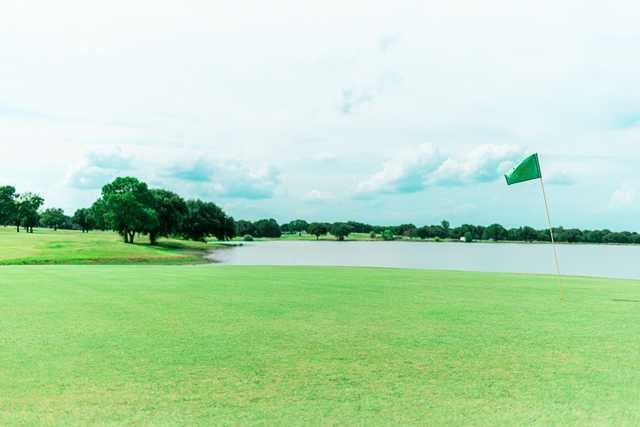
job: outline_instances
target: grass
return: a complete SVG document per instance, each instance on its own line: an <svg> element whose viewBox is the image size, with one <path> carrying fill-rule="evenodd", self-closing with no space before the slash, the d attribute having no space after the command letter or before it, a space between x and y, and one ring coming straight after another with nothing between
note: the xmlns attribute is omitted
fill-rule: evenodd
<svg viewBox="0 0 640 427"><path fill-rule="evenodd" d="M34 264L192 264L205 262L203 256L207 249L213 248L203 243L171 239L162 239L157 246L151 246L145 236L139 237L136 244L125 244L117 233L96 231L84 234L79 231L36 229L32 235L24 232L16 233L13 227L0 227L0 265Z"/></svg>
<svg viewBox="0 0 640 427"><path fill-rule="evenodd" d="M588 278L565 278L566 300L562 301L551 277L524 275L351 268L192 266L12 266L0 268L0 425L83 425L92 424L177 425L419 425L640 425L640 369L640 287L638 282Z"/></svg>

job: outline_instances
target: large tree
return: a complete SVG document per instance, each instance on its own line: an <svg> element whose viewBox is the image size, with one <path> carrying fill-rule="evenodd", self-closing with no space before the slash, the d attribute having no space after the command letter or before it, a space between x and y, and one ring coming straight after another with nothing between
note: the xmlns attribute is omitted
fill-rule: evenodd
<svg viewBox="0 0 640 427"><path fill-rule="evenodd" d="M55 232L60 227L64 225L68 218L65 215L63 209L59 208L48 208L41 214L40 218L40 222L44 227L53 228Z"/></svg>
<svg viewBox="0 0 640 427"><path fill-rule="evenodd" d="M308 222L302 219L297 219L293 221L291 221L288 225L288 231L294 233L298 233L300 236L303 232L307 232L309 226Z"/></svg>
<svg viewBox="0 0 640 427"><path fill-rule="evenodd" d="M106 210L106 204L103 198L99 198L99 199L95 201L91 207L89 208L91 217L93 218L93 226L97 229L104 231L108 228L105 220Z"/></svg>
<svg viewBox="0 0 640 427"><path fill-rule="evenodd" d="M39 223L39 215L38 211L44 203L44 199L39 195L32 193L23 193L18 196L16 202L16 208L15 223L17 232L20 232L20 226L24 227L28 233L33 233L33 228Z"/></svg>
<svg viewBox="0 0 640 427"><path fill-rule="evenodd" d="M251 235L251 236L255 235L255 228L254 224L250 221L244 220L239 220L235 222L236 226L236 235L240 236Z"/></svg>
<svg viewBox="0 0 640 427"><path fill-rule="evenodd" d="M11 224L15 223L16 213L16 189L12 186L0 186L0 224L5 226Z"/></svg>
<svg viewBox="0 0 640 427"><path fill-rule="evenodd" d="M316 240L319 240L320 235L325 235L329 232L329 228L327 224L314 222L314 223L309 224L307 231L311 234L316 236Z"/></svg>
<svg viewBox="0 0 640 427"><path fill-rule="evenodd" d="M148 227L149 238L152 245L157 243L158 237L167 237L178 234L181 231L183 223L188 214L188 210L187 205L183 198L176 194L170 191L161 189L150 189L152 197L152 207L156 212L158 220L153 227Z"/></svg>
<svg viewBox="0 0 640 427"><path fill-rule="evenodd" d="M188 212L183 222L182 231L183 236L191 240L206 242L207 238L214 235L218 240L226 240L233 237L235 230L235 225L232 218L228 217L215 203L198 200L189 200L187 203Z"/></svg>
<svg viewBox="0 0 640 427"><path fill-rule="evenodd" d="M335 223L331 226L330 233L335 236L337 240L342 241L352 232L352 230L351 226L345 223L343 223L337 222L339 223Z"/></svg>
<svg viewBox="0 0 640 427"><path fill-rule="evenodd" d="M105 212L104 216L106 225L123 236L125 243L134 243L135 233L147 233L158 226L158 216L152 206L153 202L153 196L146 184L133 177L118 177L112 183L104 185L102 192L105 205Z"/></svg>
<svg viewBox="0 0 640 427"><path fill-rule="evenodd" d="M282 233L280 227L275 219L272 218L268 219L262 219L255 222L256 237L271 238L277 238L281 237Z"/></svg>
<svg viewBox="0 0 640 427"><path fill-rule="evenodd" d="M91 209L81 208L76 211L73 217L73 222L78 225L83 233L92 230L95 225L95 220Z"/></svg>
<svg viewBox="0 0 640 427"><path fill-rule="evenodd" d="M507 231L502 225L498 224L493 224L487 227L486 227L483 233L483 240L490 240L497 241L504 240L507 236Z"/></svg>

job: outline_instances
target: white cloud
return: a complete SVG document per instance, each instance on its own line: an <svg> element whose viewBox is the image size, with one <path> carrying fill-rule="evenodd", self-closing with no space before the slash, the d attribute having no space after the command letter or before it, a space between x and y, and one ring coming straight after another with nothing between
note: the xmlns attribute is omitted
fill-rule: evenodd
<svg viewBox="0 0 640 427"><path fill-rule="evenodd" d="M313 189L309 191L303 195L303 200L315 202L319 202L332 200L334 197L332 193Z"/></svg>
<svg viewBox="0 0 640 427"><path fill-rule="evenodd" d="M629 187L622 187L615 190L612 194L609 203L609 207L614 210L630 208L635 204L637 197L638 192L634 189Z"/></svg>
<svg viewBox="0 0 640 427"><path fill-rule="evenodd" d="M516 146L510 145L494 145L486 144L477 147L456 157L450 157L445 160L434 173L427 177L427 184L432 185L460 185L470 183L477 183L493 181L509 170L515 162L522 159L524 155L524 150Z"/></svg>
<svg viewBox="0 0 640 427"><path fill-rule="evenodd" d="M105 184L131 168L132 162L132 156L125 154L121 147L117 146L113 147L100 147L91 149L86 152L82 161L69 172L66 179L66 184L71 187L83 190L95 189L99 189Z"/></svg>
<svg viewBox="0 0 640 427"><path fill-rule="evenodd" d="M427 176L434 171L442 162L442 156L432 144L423 144L413 149L407 149L400 152L391 159L385 162L382 169L358 184L356 193L360 196L364 196L376 193L410 193L419 191L424 189Z"/></svg>
<svg viewBox="0 0 640 427"><path fill-rule="evenodd" d="M456 186L465 184L489 182L498 178L512 166L514 161L519 159L524 155L524 151L519 147L510 145L481 145L467 152L447 157L431 144L423 144L413 149L403 150L385 163L382 169L358 184L356 192L357 197L370 196L377 193L412 193L421 191L430 186Z"/></svg>
<svg viewBox="0 0 640 427"><path fill-rule="evenodd" d="M200 192L231 198L256 199L267 199L273 197L279 182L279 171L272 165L252 166L238 160L228 160L214 159L203 156L191 162L180 161L177 165L168 168L164 171L163 176L173 180L194 184L198 187Z"/></svg>

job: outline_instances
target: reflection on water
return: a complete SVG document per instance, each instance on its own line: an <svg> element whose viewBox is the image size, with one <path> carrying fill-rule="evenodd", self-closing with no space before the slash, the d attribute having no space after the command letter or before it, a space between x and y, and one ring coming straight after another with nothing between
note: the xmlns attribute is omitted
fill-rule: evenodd
<svg viewBox="0 0 640 427"><path fill-rule="evenodd" d="M363 266L501 272L554 274L552 247L545 244L513 244L408 242L365 242L303 241L266 241L249 243L229 249L213 251L209 256L212 261L228 264L245 265L306 265L329 266ZM584 245L558 245L562 273L568 275L598 276L640 279L640 246Z"/></svg>

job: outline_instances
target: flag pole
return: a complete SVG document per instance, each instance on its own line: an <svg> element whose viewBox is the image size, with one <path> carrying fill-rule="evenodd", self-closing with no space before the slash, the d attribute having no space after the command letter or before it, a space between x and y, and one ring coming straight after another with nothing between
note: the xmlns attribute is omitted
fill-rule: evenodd
<svg viewBox="0 0 640 427"><path fill-rule="evenodd" d="M546 216L547 222L549 229L552 247L553 249L555 265L556 273L557 284L561 292L561 296L564 300L564 292L560 282L560 269L558 255L554 237L553 228L551 222L548 202L544 185L542 174L540 174L540 182L544 200L545 204Z"/></svg>

